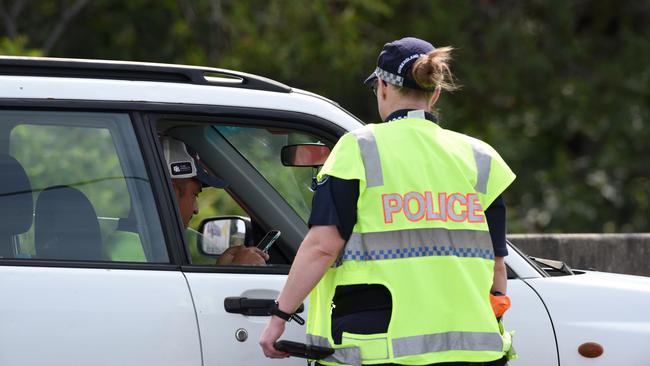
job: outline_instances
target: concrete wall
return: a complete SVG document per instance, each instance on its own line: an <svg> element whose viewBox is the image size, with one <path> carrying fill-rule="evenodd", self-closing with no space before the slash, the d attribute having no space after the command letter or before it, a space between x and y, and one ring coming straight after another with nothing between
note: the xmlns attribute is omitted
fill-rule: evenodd
<svg viewBox="0 0 650 366"><path fill-rule="evenodd" d="M650 233L648 234L518 234L508 235L508 239L516 246L528 255L544 258L565 261L571 268L580 269L594 269L598 271L650 276Z"/></svg>

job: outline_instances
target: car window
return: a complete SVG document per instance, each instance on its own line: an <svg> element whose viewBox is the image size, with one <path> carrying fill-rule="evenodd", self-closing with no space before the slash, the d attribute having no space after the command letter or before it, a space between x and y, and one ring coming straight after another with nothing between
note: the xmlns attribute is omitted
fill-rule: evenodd
<svg viewBox="0 0 650 366"><path fill-rule="evenodd" d="M235 126L214 126L240 154L246 158L253 167L261 173L264 177L292 207L305 222L308 220L313 194L310 188L315 173L314 169L302 167L288 167L283 165L280 158L282 147L293 144L306 143L316 143L321 142L319 138L310 134L293 130L258 128Z"/></svg>
<svg viewBox="0 0 650 366"><path fill-rule="evenodd" d="M201 222L206 218L220 216L249 216L244 210L225 190L211 187L203 187L201 192L197 200L199 211L191 219L188 227L185 232L185 240L189 250L192 264L215 264L217 258L214 256L205 255L198 249L198 240L201 235L197 230ZM231 242L228 246L243 245L243 242ZM221 255L221 252L215 254ZM225 247L220 249L226 249Z"/></svg>
<svg viewBox="0 0 650 366"><path fill-rule="evenodd" d="M26 190L32 195L32 205L33 219L21 229L11 232L13 258L33 259L145 262L168 263L169 259L146 170L129 116L125 114L98 113L1 111L0 126L11 126L7 146L0 146L25 172L28 178Z"/></svg>

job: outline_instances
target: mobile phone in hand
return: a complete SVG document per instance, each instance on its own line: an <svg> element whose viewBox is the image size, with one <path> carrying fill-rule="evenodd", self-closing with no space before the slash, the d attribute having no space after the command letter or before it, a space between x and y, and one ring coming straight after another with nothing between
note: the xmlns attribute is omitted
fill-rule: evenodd
<svg viewBox="0 0 650 366"><path fill-rule="evenodd" d="M259 243L258 242L257 248L261 250L262 252L267 253L270 248L280 236L281 232L278 230L271 230L265 235Z"/></svg>

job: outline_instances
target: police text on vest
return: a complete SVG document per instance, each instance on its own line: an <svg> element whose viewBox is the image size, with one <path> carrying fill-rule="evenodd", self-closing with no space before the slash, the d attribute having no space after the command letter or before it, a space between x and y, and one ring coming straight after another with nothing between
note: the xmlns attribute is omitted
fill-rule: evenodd
<svg viewBox="0 0 650 366"><path fill-rule="evenodd" d="M459 193L453 193L449 194L445 192L438 193L437 200L434 201L432 192L428 191L423 193L411 191L403 195L398 193L383 194L382 199L384 218L384 222L388 224L393 223L394 215L403 215L410 221L415 222L423 220L432 221L436 220L445 222L449 220L457 222L484 223L485 219L484 213L476 193L463 194Z"/></svg>

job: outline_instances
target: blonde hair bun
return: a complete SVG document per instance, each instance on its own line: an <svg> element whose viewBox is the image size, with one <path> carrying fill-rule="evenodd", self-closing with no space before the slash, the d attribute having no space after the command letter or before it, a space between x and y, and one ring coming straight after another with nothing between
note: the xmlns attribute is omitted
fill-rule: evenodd
<svg viewBox="0 0 650 366"><path fill-rule="evenodd" d="M417 59L413 65L411 72L414 80L422 89L431 90L437 88L448 91L456 89L451 71L449 65L451 58L452 47L447 46L436 49Z"/></svg>

